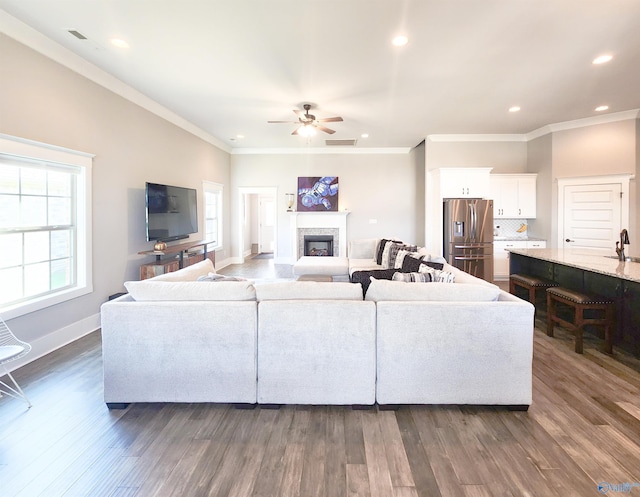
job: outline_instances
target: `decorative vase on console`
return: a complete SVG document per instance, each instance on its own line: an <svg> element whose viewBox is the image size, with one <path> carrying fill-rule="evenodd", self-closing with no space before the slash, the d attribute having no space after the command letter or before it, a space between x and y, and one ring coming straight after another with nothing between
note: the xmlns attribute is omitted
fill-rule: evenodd
<svg viewBox="0 0 640 497"><path fill-rule="evenodd" d="M294 202L294 194L292 193L288 193L286 194L287 200L287 212L293 212L293 207L292 209Z"/></svg>

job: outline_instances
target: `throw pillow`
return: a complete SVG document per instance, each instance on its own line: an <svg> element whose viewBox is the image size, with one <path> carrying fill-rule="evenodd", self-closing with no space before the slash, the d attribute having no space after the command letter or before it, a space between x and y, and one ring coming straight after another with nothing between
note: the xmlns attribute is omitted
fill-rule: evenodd
<svg viewBox="0 0 640 497"><path fill-rule="evenodd" d="M424 283L432 281L432 275L429 273L413 272L409 273L395 272L392 278L392 281L398 281L410 283Z"/></svg>
<svg viewBox="0 0 640 497"><path fill-rule="evenodd" d="M403 259L401 268L403 272L418 272L422 261L424 256L418 256L417 253L412 253Z"/></svg>
<svg viewBox="0 0 640 497"><path fill-rule="evenodd" d="M389 266L390 268L401 269L404 257L417 251L417 246L403 244L399 245L395 258L393 258L393 249L391 250L390 255Z"/></svg>
<svg viewBox="0 0 640 497"><path fill-rule="evenodd" d="M382 265L383 255L383 253L388 242L389 243L403 243L399 240L387 239L381 239L379 244L377 245L376 256L376 263L380 265Z"/></svg>
<svg viewBox="0 0 640 497"><path fill-rule="evenodd" d="M455 275L452 273L447 271L436 269L425 264L422 264L419 270L420 273L430 274L431 281L437 282L448 283L455 283Z"/></svg>

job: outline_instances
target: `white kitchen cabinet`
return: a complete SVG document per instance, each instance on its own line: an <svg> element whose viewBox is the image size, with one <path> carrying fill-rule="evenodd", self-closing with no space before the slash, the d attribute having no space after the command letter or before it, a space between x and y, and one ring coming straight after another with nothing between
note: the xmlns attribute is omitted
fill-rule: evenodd
<svg viewBox="0 0 640 497"><path fill-rule="evenodd" d="M490 174L491 168L442 168L435 171L441 198L488 198L490 193Z"/></svg>
<svg viewBox="0 0 640 497"><path fill-rule="evenodd" d="M517 240L515 241L494 241L494 280L507 280L509 277L509 254L508 250L514 248L520 248L524 249L527 248L527 240Z"/></svg>
<svg viewBox="0 0 640 497"><path fill-rule="evenodd" d="M498 241L494 241L494 280L507 280L509 277L509 249L546 248L546 240L500 240Z"/></svg>
<svg viewBox="0 0 640 497"><path fill-rule="evenodd" d="M546 241L544 240L535 240L537 241L532 240L528 240L526 248L528 249L535 248L546 248Z"/></svg>
<svg viewBox="0 0 640 497"><path fill-rule="evenodd" d="M537 174L492 174L490 177L490 196L494 201L494 219L515 219L520 218L531 219L536 217L536 188Z"/></svg>

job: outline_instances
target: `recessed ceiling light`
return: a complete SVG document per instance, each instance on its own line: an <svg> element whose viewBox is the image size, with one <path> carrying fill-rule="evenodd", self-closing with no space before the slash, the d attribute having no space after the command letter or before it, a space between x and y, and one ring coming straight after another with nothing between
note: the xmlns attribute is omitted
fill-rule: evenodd
<svg viewBox="0 0 640 497"><path fill-rule="evenodd" d="M361 134L361 137L364 138L368 138L369 136L369 134L368 133L365 133Z"/></svg>
<svg viewBox="0 0 640 497"><path fill-rule="evenodd" d="M393 45L398 47L406 45L408 43L408 39L407 36L403 35L399 35L395 37L394 37L392 41Z"/></svg>
<svg viewBox="0 0 640 497"><path fill-rule="evenodd" d="M241 134L237 134L236 137L237 139L241 139L245 138L245 136Z"/></svg>
<svg viewBox="0 0 640 497"><path fill-rule="evenodd" d="M604 111L609 109L609 106L605 105L602 105L595 108L595 111L600 112Z"/></svg>
<svg viewBox="0 0 640 497"><path fill-rule="evenodd" d="M594 64L603 64L608 62L612 60L613 56L609 54L604 54L595 58L592 62Z"/></svg>
<svg viewBox="0 0 640 497"><path fill-rule="evenodd" d="M118 38L112 38L111 40L110 38L110 43L114 46L118 48L122 48L124 49L129 48L129 46L128 42L122 39Z"/></svg>
<svg viewBox="0 0 640 497"><path fill-rule="evenodd" d="M518 112L522 109L518 106L513 106L509 108L509 112L513 113Z"/></svg>

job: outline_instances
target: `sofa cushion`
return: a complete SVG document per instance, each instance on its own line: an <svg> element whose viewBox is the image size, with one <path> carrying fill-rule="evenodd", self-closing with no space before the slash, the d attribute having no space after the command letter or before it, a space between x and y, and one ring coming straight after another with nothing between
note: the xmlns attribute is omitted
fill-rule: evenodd
<svg viewBox="0 0 640 497"><path fill-rule="evenodd" d="M373 259L355 259L349 258L349 273L350 275L357 271L362 271L381 270L382 266L378 265Z"/></svg>
<svg viewBox="0 0 640 497"><path fill-rule="evenodd" d="M468 302L496 301L500 294L499 287L462 283L450 283L413 285L398 281L379 280L372 278L364 300L379 301L435 301Z"/></svg>
<svg viewBox="0 0 640 497"><path fill-rule="evenodd" d="M216 282L241 281L247 281L247 278L245 278L234 276L230 276L214 273L212 272L207 275L201 276L197 278L197 281Z"/></svg>
<svg viewBox="0 0 640 497"><path fill-rule="evenodd" d="M227 281L223 282L191 281L157 281L153 279L125 282L125 288L136 301L249 301L256 300L256 292L252 281Z"/></svg>
<svg viewBox="0 0 640 497"><path fill-rule="evenodd" d="M211 273L215 273L215 269L211 260L207 258L195 264L188 266L177 271L168 273L151 278L150 281L196 281L201 276L205 276Z"/></svg>
<svg viewBox="0 0 640 497"><path fill-rule="evenodd" d="M325 282L303 281L288 281L258 285L256 288L257 301L276 300L363 300L362 286L346 282Z"/></svg>
<svg viewBox="0 0 640 497"><path fill-rule="evenodd" d="M367 239L359 239L350 241L348 245L348 257L355 259L370 259L372 262L376 256L375 250L380 239L374 238Z"/></svg>

